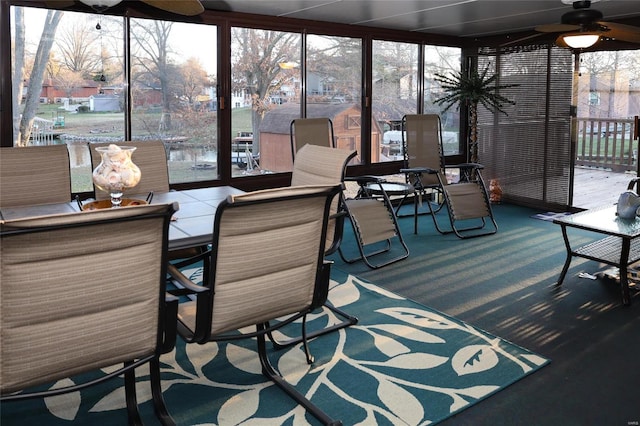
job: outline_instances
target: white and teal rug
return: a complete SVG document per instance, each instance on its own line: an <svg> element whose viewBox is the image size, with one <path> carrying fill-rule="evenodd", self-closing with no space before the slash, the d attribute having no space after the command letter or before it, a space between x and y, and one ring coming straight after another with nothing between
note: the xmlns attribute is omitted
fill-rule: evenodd
<svg viewBox="0 0 640 426"><path fill-rule="evenodd" d="M358 317L359 324L312 340L310 346L316 363L307 366L300 345L284 350L271 352L272 364L294 385L330 416L346 425L421 425L434 424L476 403L546 365L549 360L465 323L387 291L368 282L333 269L330 299L334 305ZM179 425L315 425L316 420L261 374L254 340L185 346L179 339L177 350L162 357L163 392L171 414ZM64 425L70 423L100 425L126 423L123 382L116 380L109 383L71 394L42 400L2 404L1 425ZM155 424L151 406L147 372L143 370L139 375L138 399L145 423ZM325 310L308 318L311 330L340 320ZM284 331L295 336L300 327L294 324ZM196 277L200 271L192 270L191 274Z"/></svg>

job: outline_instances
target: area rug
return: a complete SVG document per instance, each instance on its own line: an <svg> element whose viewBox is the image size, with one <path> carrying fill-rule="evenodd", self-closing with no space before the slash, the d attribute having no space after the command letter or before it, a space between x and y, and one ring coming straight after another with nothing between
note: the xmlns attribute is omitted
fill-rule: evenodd
<svg viewBox="0 0 640 426"><path fill-rule="evenodd" d="M389 292L369 282L333 269L330 297L332 304L358 317L358 324L314 339L309 345L316 361L311 365L307 365L300 345L277 351L271 351L271 361L285 378L329 415L347 425L424 425L436 423L482 400L543 367L550 360L446 315ZM254 341L184 345L180 340L175 351L162 357L162 384L167 406L179 425L314 425L318 422L278 388L262 376ZM109 383L64 396L2 405L1 425L61 425L73 421L79 424L126 424L122 381L116 380ZM154 423L148 384L148 373L139 374L138 398L144 421ZM308 319L310 329L323 327L341 320L325 308ZM301 328L293 323L284 333L295 337ZM194 269L186 272L196 280L201 271Z"/></svg>
<svg viewBox="0 0 640 426"><path fill-rule="evenodd" d="M561 218L567 216L571 214L570 212L546 212L544 213L540 213L532 215L531 217L536 219L548 221L552 221L557 218Z"/></svg>

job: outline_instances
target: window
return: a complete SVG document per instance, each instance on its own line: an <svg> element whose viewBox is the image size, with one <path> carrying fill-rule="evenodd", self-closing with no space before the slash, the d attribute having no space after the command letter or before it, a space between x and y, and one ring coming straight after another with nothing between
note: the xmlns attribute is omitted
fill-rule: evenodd
<svg viewBox="0 0 640 426"><path fill-rule="evenodd" d="M445 95L439 84L435 80L435 75L449 75L450 72L458 73L461 68L461 49L443 46L432 46L426 45L424 49L424 113L431 113L440 114L443 127L443 149L445 155L454 155L462 153L462 147L460 141L460 110L454 106L445 111L443 106L433 104L435 100Z"/></svg>
<svg viewBox="0 0 640 426"><path fill-rule="evenodd" d="M217 68L217 31L216 26L131 18L131 60L132 140L163 140L167 149L170 183L178 183L218 179L218 138L216 78ZM192 43L195 38L199 43Z"/></svg>
<svg viewBox="0 0 640 426"><path fill-rule="evenodd" d="M24 81L24 87L14 85L14 92L23 94L14 107L15 128L20 129L14 136L14 145L66 143L70 153L73 192L89 192L93 190L89 149L92 142L122 142L126 139L125 119L128 97L124 66L124 18L102 15L13 7L13 64L25 64L13 71L13 81ZM171 183L217 179L217 129L215 96L216 53L216 27L210 26L151 20L131 19L131 97L132 101L131 139L140 140L160 139L166 143L169 159L168 166ZM39 46L45 47L51 42L49 58L35 56ZM15 40L16 28L24 28L25 40ZM30 103L29 91L38 91L37 103ZM199 43L194 47L192 37L198 37Z"/></svg>
<svg viewBox="0 0 640 426"><path fill-rule="evenodd" d="M232 143L231 156L233 176L245 176L266 173L290 171L292 164L289 130L289 124L291 120L300 116L301 48L301 35L296 33L234 27L232 31L231 53L232 73L232 103L235 107L232 111Z"/></svg>
<svg viewBox="0 0 640 426"><path fill-rule="evenodd" d="M91 164L87 142L95 142L124 139L123 71L122 50L123 41L122 28L122 19L81 13L52 11L22 7L13 7L12 34L13 45L12 56L14 67L12 79L14 83L14 146L66 143L69 149L73 192L92 191ZM39 48L43 48L44 55L36 56ZM17 39L16 34L22 34L24 38Z"/></svg>
<svg viewBox="0 0 640 426"><path fill-rule="evenodd" d="M418 112L418 45L414 44L374 40L373 45L373 53L372 110L373 124L371 134L371 163L398 160L402 160L401 139L401 122L403 115Z"/></svg>
<svg viewBox="0 0 640 426"><path fill-rule="evenodd" d="M355 150L360 154L362 131L361 120L362 114L361 107L362 65L362 44L361 39L333 36L309 35L307 39L307 68L306 72L307 102L307 116L311 118L316 117L328 117L332 120L337 147ZM359 157L353 160L351 164L362 162Z"/></svg>
<svg viewBox="0 0 640 426"><path fill-rule="evenodd" d="M358 150L359 156L350 163L364 165L400 159L400 121L405 114L420 112L423 99L426 113L433 109L432 99L440 93L432 74L460 67L460 49L374 39L369 53L364 51L371 29L363 30L361 35L324 34L324 27L289 27L288 31L252 27L253 19L215 17L207 23L190 23L133 17L135 12L122 17L107 15L11 6L13 63L17 65L13 72L15 145L63 143L69 147L72 168L73 192L92 192L90 144L95 142L161 140L165 143L171 184L214 181L229 185L233 178L291 171L289 123L297 117L329 117L333 122L338 147ZM443 122L451 140L446 153L459 152L458 111L448 111ZM372 82L365 82L364 57L372 60ZM228 46L218 43L219 28L229 28ZM230 52L230 58L223 58L231 67L218 69L220 52ZM219 115L218 97L224 96L230 109ZM363 105L363 90L371 86L372 98L370 105ZM424 49L424 75L418 75L420 51ZM39 46L47 48L42 58L35 58ZM16 40L17 29L24 29L24 40ZM371 124L362 120L371 107ZM247 179L246 188L263 185ZM230 134L219 135L219 128Z"/></svg>

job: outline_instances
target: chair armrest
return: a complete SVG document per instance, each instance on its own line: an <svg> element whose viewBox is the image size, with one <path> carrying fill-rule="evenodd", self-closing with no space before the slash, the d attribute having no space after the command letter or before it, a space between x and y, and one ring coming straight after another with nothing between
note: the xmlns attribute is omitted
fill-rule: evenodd
<svg viewBox="0 0 640 426"><path fill-rule="evenodd" d="M163 321L163 339L161 347L161 353L164 354L172 351L175 346L177 335L177 326L178 304L178 298L169 294L165 294L165 309Z"/></svg>
<svg viewBox="0 0 640 426"><path fill-rule="evenodd" d="M484 165L477 163L460 163L462 164L448 165L447 164L446 168L453 168L472 169L476 169L480 170L484 169Z"/></svg>
<svg viewBox="0 0 640 426"><path fill-rule="evenodd" d="M169 264L167 268L167 272L173 280L174 279L181 287L185 288L183 292L178 292L181 294L198 294L210 291L208 287L200 286L196 285L187 277L173 264Z"/></svg>
<svg viewBox="0 0 640 426"><path fill-rule="evenodd" d="M196 319L195 330L192 330L183 323L180 319L179 312L176 313L177 318L176 322L177 330L177 334L180 334L183 339L189 343L196 342L203 343L207 341L210 331L211 289L210 287L196 285L190 280L173 264L169 264L167 268L167 272L170 277L175 280L177 286L182 287L175 291L171 291L172 295L178 294L183 295L196 295Z"/></svg>
<svg viewBox="0 0 640 426"><path fill-rule="evenodd" d="M633 190L634 185L638 182L640 182L640 177L634 177L636 178L632 178L627 187L627 190Z"/></svg>
<svg viewBox="0 0 640 426"><path fill-rule="evenodd" d="M415 167L413 168L401 168L399 171L406 174L412 173L416 174L425 173L430 173L428 174L436 173L436 171L432 169L424 167Z"/></svg>

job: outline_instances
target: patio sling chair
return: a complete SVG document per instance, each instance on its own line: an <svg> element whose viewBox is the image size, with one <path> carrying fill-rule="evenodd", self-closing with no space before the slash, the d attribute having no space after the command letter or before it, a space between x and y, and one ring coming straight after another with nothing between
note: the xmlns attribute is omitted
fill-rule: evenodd
<svg viewBox="0 0 640 426"><path fill-rule="evenodd" d="M164 404L160 383L159 357L173 349L176 337L177 299L165 301L167 239L170 220L178 205L159 204L27 218L1 222L0 351L1 355L0 384L2 402L47 397L78 391L124 374L124 393L130 424L142 424L136 398L135 369L148 363L154 409L162 425L174 424ZM77 384L43 391L34 387L73 376ZM84 381L80 374L118 365L122 366L107 374Z"/></svg>
<svg viewBox="0 0 640 426"><path fill-rule="evenodd" d="M301 149L304 145L308 144L336 148L336 141L332 121L328 118L301 118L292 120L290 124L290 136L293 153L295 159L295 153Z"/></svg>
<svg viewBox="0 0 640 426"><path fill-rule="evenodd" d="M355 151L333 148L326 146L306 144L294 156L294 164L292 173L291 186L318 185L342 185L347 164L356 154ZM331 204L329 220L327 226L325 249L325 257L335 252L341 243L345 216L343 195L342 190L334 199ZM309 338L328 333L357 323L357 318L337 308L327 301L324 306L343 320L320 330L316 330L308 334ZM289 340L285 342L277 342L272 336L271 339L277 347L285 347L300 342L300 338Z"/></svg>
<svg viewBox="0 0 640 426"><path fill-rule="evenodd" d="M174 266L169 264L169 273L181 288L174 295L195 294L197 299L179 304L178 334L188 343L206 343L212 341L256 338L259 357L264 375L275 383L309 412L325 424L341 424L329 417L277 373L269 361L264 336L298 319L302 319L302 340L308 363L313 361L308 348L305 323L306 315L326 302L329 283L330 263L324 261L326 232L331 202L341 189L340 185L322 186L288 187L246 193L229 197L218 205L215 215L212 245L212 250L202 257L204 268L202 286L195 285ZM257 331L244 333L235 331L254 324Z"/></svg>
<svg viewBox="0 0 640 426"><path fill-rule="evenodd" d="M497 233L497 224L493 215L488 194L480 171L483 167L479 164L469 163L447 166L447 168L459 168L461 180L457 183L449 183L446 177L442 137L442 128L440 117L435 114L425 114L423 115L406 115L403 119L403 141L406 163L406 168L401 169L415 189L419 197L424 197L429 188L435 195L435 202L442 198L442 203L434 207L428 199L426 203L437 231L442 234L453 233L460 238L468 238ZM436 215L442 206L446 206L451 229L446 231L439 226Z"/></svg>
<svg viewBox="0 0 640 426"><path fill-rule="evenodd" d="M408 257L409 253L401 235L393 208L384 187L385 180L372 177L357 177L345 179L345 173L348 162L356 155L355 151L336 149L332 122L329 118L295 119L291 124L291 143L294 162L291 185L322 184L341 182L348 180L358 183L360 189L357 197L346 199L342 192L332 208L332 217L335 217L335 226L328 235L333 235L327 255L338 251L345 262L352 263L361 260L370 268L378 268ZM346 257L340 247L344 230L344 217L350 220L360 255L356 257ZM398 256L387 258L377 263L371 260L372 256L389 252L393 238L398 238L402 249ZM383 249L377 248L373 251L369 249L373 245L382 242L387 246ZM302 143L301 138L308 143Z"/></svg>
<svg viewBox="0 0 640 426"><path fill-rule="evenodd" d="M0 148L0 206L9 207L67 202L71 202L71 185L68 150L66 144L57 145L25 147L10 147Z"/></svg>

